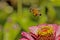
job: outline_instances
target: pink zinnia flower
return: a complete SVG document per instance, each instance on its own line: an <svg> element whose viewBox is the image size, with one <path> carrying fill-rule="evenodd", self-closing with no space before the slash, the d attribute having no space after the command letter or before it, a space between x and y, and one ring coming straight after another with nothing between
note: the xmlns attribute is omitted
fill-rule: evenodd
<svg viewBox="0 0 60 40"><path fill-rule="evenodd" d="M26 33L27 32L23 32L21 33L23 37L19 40L60 40L60 26L55 24L41 24L43 25L33 26L29 28L30 32Z"/></svg>

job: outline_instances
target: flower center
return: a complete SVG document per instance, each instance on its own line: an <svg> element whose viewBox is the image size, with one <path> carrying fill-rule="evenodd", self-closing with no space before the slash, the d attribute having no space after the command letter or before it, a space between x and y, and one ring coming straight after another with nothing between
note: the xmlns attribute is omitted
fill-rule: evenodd
<svg viewBox="0 0 60 40"><path fill-rule="evenodd" d="M47 32L48 30L47 29L43 29L42 32Z"/></svg>
<svg viewBox="0 0 60 40"><path fill-rule="evenodd" d="M53 34L53 28L52 28L48 26L44 27L43 27L39 29L38 34L41 35Z"/></svg>
<svg viewBox="0 0 60 40"><path fill-rule="evenodd" d="M53 33L53 28L52 28L48 26L40 28L40 30L38 32L39 36L38 40L54 40L55 39Z"/></svg>

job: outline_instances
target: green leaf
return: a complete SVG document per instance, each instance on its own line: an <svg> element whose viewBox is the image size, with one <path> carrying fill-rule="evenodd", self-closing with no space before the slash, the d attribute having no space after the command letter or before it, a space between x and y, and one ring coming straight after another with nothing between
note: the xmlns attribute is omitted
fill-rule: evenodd
<svg viewBox="0 0 60 40"><path fill-rule="evenodd" d="M4 36L3 40L15 40L15 39L17 35L18 33L19 35L20 29L20 25L18 24L16 18L17 20L16 16L17 17L15 13L13 13L13 14L9 16L4 26L3 33L4 31Z"/></svg>

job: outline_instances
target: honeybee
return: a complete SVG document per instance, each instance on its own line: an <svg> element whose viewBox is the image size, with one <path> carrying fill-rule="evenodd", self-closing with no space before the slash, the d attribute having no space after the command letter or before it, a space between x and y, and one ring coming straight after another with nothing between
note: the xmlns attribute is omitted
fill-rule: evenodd
<svg viewBox="0 0 60 40"><path fill-rule="evenodd" d="M34 16L41 16L40 9L36 8L30 8L30 12L33 13Z"/></svg>

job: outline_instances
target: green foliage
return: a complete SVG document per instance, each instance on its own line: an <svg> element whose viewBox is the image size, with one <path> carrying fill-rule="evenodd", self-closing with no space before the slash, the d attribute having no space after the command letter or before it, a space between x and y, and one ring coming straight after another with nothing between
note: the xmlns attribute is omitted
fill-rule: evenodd
<svg viewBox="0 0 60 40"><path fill-rule="evenodd" d="M4 35L3 40L15 40L15 39L17 35L17 33L18 35L20 31L20 27L18 23L17 22L16 18L17 18L16 16L16 12L14 12L11 16L10 14L10 18L9 16L4 26L3 33Z"/></svg>

